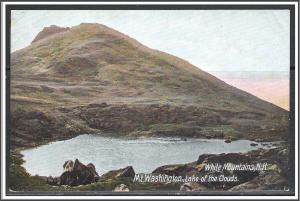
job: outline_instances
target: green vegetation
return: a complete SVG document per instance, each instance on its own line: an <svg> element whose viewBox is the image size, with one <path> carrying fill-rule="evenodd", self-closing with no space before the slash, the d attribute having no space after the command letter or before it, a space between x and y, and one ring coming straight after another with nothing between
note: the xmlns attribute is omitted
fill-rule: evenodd
<svg viewBox="0 0 300 201"><path fill-rule="evenodd" d="M8 184L9 189L13 190L14 191L42 191L51 189L51 187L46 184L46 182L39 177L37 176L32 176L28 173L27 173L25 169L21 166L24 162L21 155L17 153L13 152L11 152L10 156Z"/></svg>
<svg viewBox="0 0 300 201"><path fill-rule="evenodd" d="M115 179L107 178L98 182L86 185L77 186L73 187L69 186L54 186L48 185L42 177L38 176L32 176L21 166L24 162L21 155L15 151L16 152L11 152L10 157L9 175L8 180L9 181L8 186L10 190L15 191L53 191L57 192L74 191L112 191L117 186L121 184L125 184L132 191L154 191L161 190L159 191L170 190L178 190L181 184L177 183L171 183L167 184L159 183L145 183L133 182L132 179L126 178L119 178Z"/></svg>

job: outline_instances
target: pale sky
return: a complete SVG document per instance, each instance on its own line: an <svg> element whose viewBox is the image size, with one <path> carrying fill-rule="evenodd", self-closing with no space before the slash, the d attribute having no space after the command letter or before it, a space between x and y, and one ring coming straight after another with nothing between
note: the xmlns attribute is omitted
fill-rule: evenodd
<svg viewBox="0 0 300 201"><path fill-rule="evenodd" d="M289 36L290 30L289 23L289 10L172 10L92 10L88 11L72 10L16 10L12 12L11 43L12 51L23 48L29 45L40 30L47 26L54 25L72 27L84 22L98 23L106 25L134 38L143 44L151 48L156 49L175 55L188 61L198 67L206 71L289 71Z"/></svg>

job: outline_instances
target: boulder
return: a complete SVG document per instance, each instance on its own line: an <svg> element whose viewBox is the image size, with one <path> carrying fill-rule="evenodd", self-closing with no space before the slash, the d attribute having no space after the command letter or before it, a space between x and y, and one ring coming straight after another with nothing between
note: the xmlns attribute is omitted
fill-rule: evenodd
<svg viewBox="0 0 300 201"><path fill-rule="evenodd" d="M125 168L116 175L116 177L127 177L134 178L135 174L135 172L132 166L129 166Z"/></svg>
<svg viewBox="0 0 300 201"><path fill-rule="evenodd" d="M207 187L204 186L204 185L197 183L193 182L191 183L184 183L184 184L180 186L180 191L203 191L208 190Z"/></svg>
<svg viewBox="0 0 300 201"><path fill-rule="evenodd" d="M164 174L172 176L184 176L188 175L193 172L196 172L197 170L196 168L188 165L167 165L156 168L152 173L155 174Z"/></svg>
<svg viewBox="0 0 300 201"><path fill-rule="evenodd" d="M199 156L196 167L198 171L199 176L210 175L217 178L222 177L227 178L230 180L227 182L222 181L218 182L209 182L202 184L205 186L212 189L220 189L225 190L230 188L241 183L246 182L254 178L258 175L258 171L242 171L236 170L230 171L225 169L220 171L215 170L205 171L205 166L209 164L211 164L223 166L225 164L229 165L232 164L232 165L237 164L250 164L255 162L255 161L245 154L239 153L230 153L226 154L224 153L222 154L204 154Z"/></svg>
<svg viewBox="0 0 300 201"><path fill-rule="evenodd" d="M56 178L48 177L47 179L47 183L51 185L66 185L73 186L89 184L98 181L99 177L94 165L90 163L90 164L86 165L82 164L77 158L74 163L72 160L70 160L65 162L63 166L64 170L60 177Z"/></svg>
<svg viewBox="0 0 300 201"><path fill-rule="evenodd" d="M135 175L135 172L132 166L127 166L127 167L117 170L113 170L106 173L101 176L101 179L105 179L109 178L110 179L125 178L129 178L133 179Z"/></svg>
<svg viewBox="0 0 300 201"><path fill-rule="evenodd" d="M60 177L60 183L57 184L62 185L76 186L81 184L78 181L77 177L77 173L73 171L66 171L62 173Z"/></svg>
<svg viewBox="0 0 300 201"><path fill-rule="evenodd" d="M124 184L119 184L121 185L117 185L113 191L116 192L129 192L129 188Z"/></svg>
<svg viewBox="0 0 300 201"><path fill-rule="evenodd" d="M227 139L223 142L227 143L231 143L233 141L231 139Z"/></svg>
<svg viewBox="0 0 300 201"><path fill-rule="evenodd" d="M211 156L214 156L214 154L203 154L199 156L197 162L197 164L202 164L204 160Z"/></svg>
<svg viewBox="0 0 300 201"><path fill-rule="evenodd" d="M250 157L244 154L238 153L226 153L228 154L223 153L221 154L204 154L199 156L197 162L197 164L206 163L216 163L220 164L231 163L251 163L252 161Z"/></svg>
<svg viewBox="0 0 300 201"><path fill-rule="evenodd" d="M83 164L77 159L76 159L74 164L73 171L74 172L75 172L77 177L77 181L79 185L85 184L89 184L95 182L96 182L99 177L97 173L94 165L90 163L87 166Z"/></svg>
<svg viewBox="0 0 300 201"><path fill-rule="evenodd" d="M250 143L250 146L258 146L258 144L256 143Z"/></svg>
<svg viewBox="0 0 300 201"><path fill-rule="evenodd" d="M192 188L190 184L188 183L184 183L184 184L180 186L180 191L192 191Z"/></svg>

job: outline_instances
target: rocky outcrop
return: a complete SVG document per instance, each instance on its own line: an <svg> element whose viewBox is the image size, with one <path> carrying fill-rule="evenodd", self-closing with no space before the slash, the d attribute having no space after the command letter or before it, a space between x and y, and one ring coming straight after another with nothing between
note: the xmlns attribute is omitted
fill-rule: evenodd
<svg viewBox="0 0 300 201"><path fill-rule="evenodd" d="M124 184L119 184L121 185L116 186L114 190L112 191L117 192L129 192L130 191L128 187Z"/></svg>
<svg viewBox="0 0 300 201"><path fill-rule="evenodd" d="M64 32L70 30L70 28L68 27L64 28L66 27L61 27L54 25L49 26L51 27L46 27L40 32L39 32L32 42L33 43L50 36L57 33Z"/></svg>
<svg viewBox="0 0 300 201"><path fill-rule="evenodd" d="M261 149L244 153L213 154L206 154L200 155L197 161L188 164L172 165L167 165L159 167L153 171L153 174L166 174L172 176L192 177L192 176L200 178L205 176L209 177L220 178L223 180L209 181L202 181L185 183L180 186L180 191L225 190L233 191L274 190L284 190L288 189L288 184L287 180L288 176L288 152L286 146L275 148L268 150ZM258 170L227 169L217 168L206 169L207 166L212 164L222 166L227 165L255 165L259 164L263 166L263 168Z"/></svg>
<svg viewBox="0 0 300 201"><path fill-rule="evenodd" d="M73 116L69 116L65 114L62 114L54 110L52 111L42 111L37 109L34 111L30 111L20 108L19 109L12 111L11 120L12 135L10 137L10 144L12 149L18 148L23 147L21 148L35 147L39 145L48 143L56 140L60 140L69 139L78 135L82 133L95 133L100 131L91 128L86 125L78 120Z"/></svg>
<svg viewBox="0 0 300 201"><path fill-rule="evenodd" d="M227 143L231 143L233 141L230 139L225 139L225 141L223 142Z"/></svg>
<svg viewBox="0 0 300 201"><path fill-rule="evenodd" d="M64 171L61 176L56 178L50 177L46 178L46 182L51 185L66 185L73 186L84 185L88 184L93 183L99 180L99 176L97 172L96 171L95 167L91 162L87 165L82 164L77 158L74 163L72 160L66 161L64 165L63 164Z"/></svg>
<svg viewBox="0 0 300 201"><path fill-rule="evenodd" d="M280 134L281 130L277 124L278 128L272 135L263 134L269 130L256 128L249 129L238 125L232 124L231 121L235 121L237 114L219 111L212 111L209 109L196 106L180 106L155 104L139 105L127 105L109 104L105 102L97 104L93 103L85 106L65 107L49 111L45 111L37 109L34 111L29 111L22 107L13 109L11 117L12 126L11 147L33 147L50 141L57 140L68 139L84 133L109 133L118 136L130 136L135 137L146 136L175 137L209 138L228 139L227 142L237 139L231 136L236 135L244 138L253 140L257 139L257 133L262 133L259 137L263 141L274 140L281 140ZM243 135L238 134L243 132Z"/></svg>
<svg viewBox="0 0 300 201"><path fill-rule="evenodd" d="M183 192L194 191L207 191L212 190L203 185L198 183L185 183L181 185L179 191L185 191Z"/></svg>
<svg viewBox="0 0 300 201"><path fill-rule="evenodd" d="M177 176L185 176L192 173L196 173L196 168L190 165L167 165L156 168L152 173L155 174L164 174L172 176L174 175Z"/></svg>
<svg viewBox="0 0 300 201"><path fill-rule="evenodd" d="M132 166L127 166L129 167L121 168L123 169L109 171L109 172L102 175L101 178L102 179L106 179L108 178L113 179L124 178L128 178L133 179L135 175L135 172Z"/></svg>
<svg viewBox="0 0 300 201"><path fill-rule="evenodd" d="M273 190L289 190L288 185L288 180L282 175L275 171L270 171L266 172L261 173L256 177L252 180L249 181L233 187L228 190L230 191L254 191Z"/></svg>
<svg viewBox="0 0 300 201"><path fill-rule="evenodd" d="M249 163L253 162L250 157L244 154L238 153L227 153L229 154L221 153L223 154L216 155L212 154L208 154L200 155L197 161L197 164L206 163L204 164L213 163L217 163L222 165L226 163Z"/></svg>

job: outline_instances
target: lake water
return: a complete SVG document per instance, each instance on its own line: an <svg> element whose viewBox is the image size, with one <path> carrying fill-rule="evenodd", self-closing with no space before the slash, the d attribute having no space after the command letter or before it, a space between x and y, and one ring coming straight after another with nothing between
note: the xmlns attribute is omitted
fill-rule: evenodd
<svg viewBox="0 0 300 201"><path fill-rule="evenodd" d="M55 142L35 148L25 150L21 152L24 156L25 163L23 165L31 175L52 176L60 176L63 171L63 165L65 161L78 159L85 164L92 162L96 166L96 170L100 175L104 173L131 165L134 169L136 173L150 173L156 168L163 165L185 163L196 161L199 155L206 153L222 153L245 152L260 148L268 148L260 144L255 147L249 145L253 141L244 140L240 140L225 144L224 140L214 139L192 139L188 138L186 141L179 138L151 138L135 139L113 138L84 134L69 140Z"/></svg>

